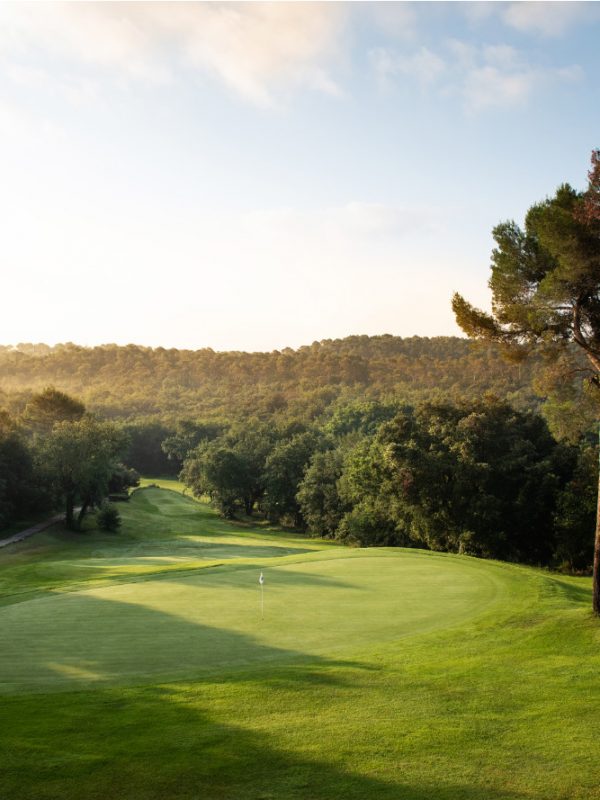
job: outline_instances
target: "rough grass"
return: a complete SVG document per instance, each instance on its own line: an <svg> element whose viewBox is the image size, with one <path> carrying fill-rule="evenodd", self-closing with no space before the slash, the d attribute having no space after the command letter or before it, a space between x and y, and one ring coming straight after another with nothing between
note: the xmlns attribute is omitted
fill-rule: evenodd
<svg viewBox="0 0 600 800"><path fill-rule="evenodd" d="M589 614L590 581L468 558L403 550L352 550L311 539L222 522L206 507L171 491L143 489L122 507L123 533L72 533L56 529L0 553L1 629L0 796L7 799L94 798L263 798L358 798L467 800L600 798L596 766L600 752L600 627ZM261 620L257 579L260 569L265 573L265 618Z"/></svg>

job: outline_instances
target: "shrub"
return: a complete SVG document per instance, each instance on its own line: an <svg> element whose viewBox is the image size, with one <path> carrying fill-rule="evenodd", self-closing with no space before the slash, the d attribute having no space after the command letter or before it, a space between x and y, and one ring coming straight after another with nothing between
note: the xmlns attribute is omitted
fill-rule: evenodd
<svg viewBox="0 0 600 800"><path fill-rule="evenodd" d="M121 525L121 517L117 508L109 502L104 502L98 511L96 517L96 521L99 528L106 531L117 531Z"/></svg>
<svg viewBox="0 0 600 800"><path fill-rule="evenodd" d="M341 521L336 534L339 539L364 546L396 546L405 544L400 535L395 531L394 524L381 510L365 504L360 504L345 514Z"/></svg>

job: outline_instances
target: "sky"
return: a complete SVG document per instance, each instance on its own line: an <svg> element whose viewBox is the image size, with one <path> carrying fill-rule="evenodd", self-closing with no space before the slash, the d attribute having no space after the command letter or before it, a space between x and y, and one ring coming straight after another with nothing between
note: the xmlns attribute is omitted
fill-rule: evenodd
<svg viewBox="0 0 600 800"><path fill-rule="evenodd" d="M552 2L464 3L18 3L0 3L0 342L109 343L219 350L271 351L354 334L459 335L449 304L455 290L480 307L489 308L488 280L493 226L510 218L521 224L528 208L566 182L583 190L592 150L600 146L600 3Z"/></svg>

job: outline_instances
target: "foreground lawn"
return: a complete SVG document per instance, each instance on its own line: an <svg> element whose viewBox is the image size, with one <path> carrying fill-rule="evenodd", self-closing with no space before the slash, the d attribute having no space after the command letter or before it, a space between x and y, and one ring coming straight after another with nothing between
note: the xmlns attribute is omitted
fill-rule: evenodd
<svg viewBox="0 0 600 800"><path fill-rule="evenodd" d="M142 489L120 508L126 521L121 535L54 530L0 553L0 694L0 798L232 798L358 798L466 800L600 798L596 763L600 754L600 626L589 615L589 581L475 559L397 549L350 549L311 539L223 522L208 508L170 490ZM265 574L265 618L261 618L258 574Z"/></svg>

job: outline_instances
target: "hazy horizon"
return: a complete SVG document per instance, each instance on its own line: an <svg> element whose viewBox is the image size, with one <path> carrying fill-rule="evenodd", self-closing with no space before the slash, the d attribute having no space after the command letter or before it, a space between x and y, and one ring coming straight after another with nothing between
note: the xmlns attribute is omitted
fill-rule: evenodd
<svg viewBox="0 0 600 800"><path fill-rule="evenodd" d="M192 351L211 350L218 352L268 353L289 350L298 350L304 347L310 347L312 344L365 336L370 338L391 336L391 337L404 339L419 338L433 339L438 338L447 338L468 339L460 330L455 334L441 334L437 336L422 336L415 334L402 335L385 332L372 334L352 333L344 336L315 339L293 346L289 345L277 348L273 348L266 350L249 350L243 347L221 348L213 348L209 346L187 347L173 345L167 346L161 344L153 345L133 341L125 342L106 341L89 344L75 341L45 342L32 342L28 341L16 342L0 342L0 348L9 348L18 349L25 346L46 346L51 348L71 345L91 349L95 347L108 347L112 346L125 347L130 346L155 349L171 349Z"/></svg>
<svg viewBox="0 0 600 800"><path fill-rule="evenodd" d="M454 291L487 308L491 228L506 218L521 222L526 209L565 181L583 189L591 150L599 146L600 108L598 97L600 5L596 3L138 3L5 3L0 5L0 143L5 155L1 199L4 227L0 250L4 278L0 341L124 345L266 352L354 335L460 335L449 306Z"/></svg>

